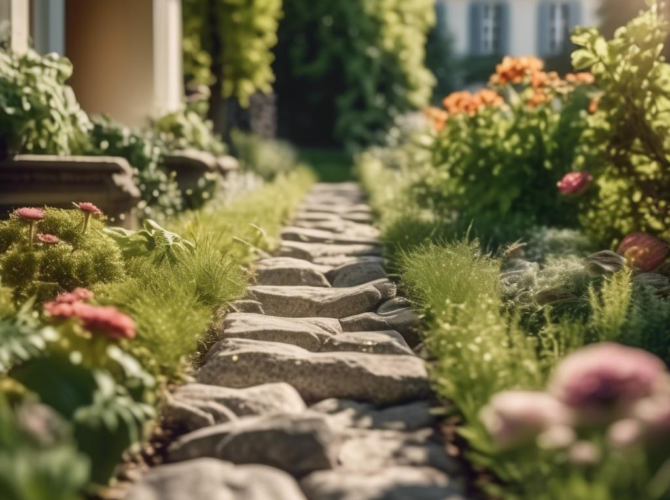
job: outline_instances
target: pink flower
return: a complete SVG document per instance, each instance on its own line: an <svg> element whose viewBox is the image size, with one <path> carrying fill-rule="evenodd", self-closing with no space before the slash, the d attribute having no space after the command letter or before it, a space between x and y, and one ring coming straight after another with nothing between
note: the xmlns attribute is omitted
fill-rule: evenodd
<svg viewBox="0 0 670 500"><path fill-rule="evenodd" d="M19 209L14 212L22 218L27 219L33 221L41 220L45 218L45 211L39 208L29 207L25 207Z"/></svg>
<svg viewBox="0 0 670 500"><path fill-rule="evenodd" d="M665 242L648 233L639 232L630 234L624 238L617 249L618 254L624 256L631 267L644 272L649 272L659 267L666 259L670 250L669 245Z"/></svg>
<svg viewBox="0 0 670 500"><path fill-rule="evenodd" d="M634 409L633 414L644 426L648 434L653 437L658 436L663 436L667 438L670 434L670 394L660 394L653 397L645 399L639 402Z"/></svg>
<svg viewBox="0 0 670 500"><path fill-rule="evenodd" d="M551 395L541 392L517 391L510 391L496 394L482 411L481 416L482 421L493 439L500 446L506 448L521 445L534 439L541 433L551 427L563 425L570 421L570 413L567 408Z"/></svg>
<svg viewBox="0 0 670 500"><path fill-rule="evenodd" d="M71 303L52 301L44 304L44 309L52 318L57 319L69 319L75 315L74 305L75 304Z"/></svg>
<svg viewBox="0 0 670 500"><path fill-rule="evenodd" d="M599 448L593 443L586 441L579 441L572 446L567 457L572 464L585 466L594 465L600 460L602 454Z"/></svg>
<svg viewBox="0 0 670 500"><path fill-rule="evenodd" d="M642 436L642 424L637 420L628 418L615 422L608 430L608 440L611 445L616 448L623 449L629 448L639 443Z"/></svg>
<svg viewBox="0 0 670 500"><path fill-rule="evenodd" d="M46 234L38 233L36 236L39 241L45 244L52 245L58 244L60 242L59 238L55 236L50 234Z"/></svg>
<svg viewBox="0 0 670 500"><path fill-rule="evenodd" d="M79 302L74 305L75 313L76 317L81 321L83 327L92 332L101 334L114 339L133 339L136 335L136 329L135 324L130 317L122 313L113 307L97 307Z"/></svg>
<svg viewBox="0 0 670 500"><path fill-rule="evenodd" d="M580 412L580 417L588 422L610 420L630 411L632 404L654 392L661 385L665 371L665 367L662 361L649 353L640 349L626 347L613 343L603 343L586 347L568 356L557 368L550 385L550 392L566 405Z"/></svg>
<svg viewBox="0 0 670 500"><path fill-rule="evenodd" d="M83 288L77 288L71 292L61 294L56 298L55 302L59 303L72 304L83 301L87 301L93 298L93 292L87 289Z"/></svg>
<svg viewBox="0 0 670 500"><path fill-rule="evenodd" d="M588 171L582 171L580 172L572 172L565 175L562 180L558 182L557 186L561 194L568 197L580 195L587 191L593 181L593 177Z"/></svg>
<svg viewBox="0 0 670 500"><path fill-rule="evenodd" d="M82 202L78 203L74 203L74 205L83 211L93 215L103 215L103 213L97 206L92 203L88 202Z"/></svg>

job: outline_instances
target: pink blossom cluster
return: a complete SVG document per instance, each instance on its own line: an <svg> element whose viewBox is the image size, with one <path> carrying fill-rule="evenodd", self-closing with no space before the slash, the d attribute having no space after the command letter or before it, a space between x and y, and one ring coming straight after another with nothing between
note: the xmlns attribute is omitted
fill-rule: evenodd
<svg viewBox="0 0 670 500"><path fill-rule="evenodd" d="M670 378L662 361L646 351L613 343L603 343L586 347L568 356L557 368L546 392L510 391L495 395L481 413L482 422L497 445L506 449L535 444L541 448L566 448L571 462L583 464L598 461L601 452L593 442L577 440L581 430L602 429L607 435L609 445L616 449L640 444L666 442L670 440Z"/></svg>
<svg viewBox="0 0 670 500"><path fill-rule="evenodd" d="M32 248L33 245L33 236L35 224L46 217L46 213L44 209L33 207L23 207L14 211L15 216L28 222L29 226L29 243ZM84 213L84 232L86 229L91 215L100 216L104 214L95 204L88 202L73 203L73 205ZM56 245L60 243L60 239L56 235L39 233L35 236L43 245Z"/></svg>
<svg viewBox="0 0 670 500"><path fill-rule="evenodd" d="M44 305L44 309L52 318L61 320L75 318L86 330L115 339L133 339L136 335L136 326L131 318L113 307L106 307L96 306L86 303L94 297L92 292L83 288L77 288L72 292L60 294L55 300Z"/></svg>

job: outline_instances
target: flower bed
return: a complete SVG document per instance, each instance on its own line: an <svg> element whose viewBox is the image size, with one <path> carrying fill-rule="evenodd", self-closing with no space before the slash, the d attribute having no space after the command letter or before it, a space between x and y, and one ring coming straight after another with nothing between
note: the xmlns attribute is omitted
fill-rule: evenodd
<svg viewBox="0 0 670 500"><path fill-rule="evenodd" d="M543 71L542 62L532 58L504 59L486 90L448 95L442 108L427 110L427 127L417 117L400 121L391 135L395 145L370 150L359 156L359 170L379 216L386 247L408 295L425 314L425 345L434 361L432 376L438 391L452 402L460 420L459 433L467 444L466 456L481 473L476 484L494 498L565 500L669 499L670 411L670 298L668 197L670 190L666 110L670 89L664 77L669 67L658 55L669 30L654 4L608 42L594 30L577 30L573 36L575 73L563 77Z"/></svg>
<svg viewBox="0 0 670 500"><path fill-rule="evenodd" d="M230 303L244 295L248 276L240 267L254 259L255 251L272 249L284 218L291 213L313 181L307 170L298 169L277 177L272 183L237 198L214 200L200 211L183 213L166 221L167 229L149 219L139 232L105 226L103 213L92 203L80 202L70 209L24 207L14 212L7 221L0 222L0 430L0 497L16 499L73 500L85 492L93 493L111 480L124 453L137 450L154 425L155 407L160 403L168 385L181 382L208 341L208 327L222 315Z"/></svg>

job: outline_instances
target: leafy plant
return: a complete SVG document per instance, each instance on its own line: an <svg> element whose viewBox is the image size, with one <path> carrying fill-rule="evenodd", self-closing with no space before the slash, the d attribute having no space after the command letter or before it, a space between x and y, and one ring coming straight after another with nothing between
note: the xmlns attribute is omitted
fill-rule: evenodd
<svg viewBox="0 0 670 500"><path fill-rule="evenodd" d="M573 53L573 64L580 69L589 69L594 75L602 92L595 112L588 120L589 128L583 137L582 164L587 165L594 176L598 187L597 193L587 198L580 218L586 229L606 245L632 231L645 231L668 237L670 224L670 208L666 201L670 196L670 122L666 116L670 105L670 67L660 55L670 28L668 22L659 12L658 4L653 1L650 8L617 32L612 40L606 41L596 29L578 29L573 36L573 42L581 48Z"/></svg>
<svg viewBox="0 0 670 500"><path fill-rule="evenodd" d="M89 478L89 463L86 457L77 451L70 426L57 414L47 407L33 402L26 402L14 410L10 406L4 395L0 394L0 496L7 499L18 500L79 500Z"/></svg>
<svg viewBox="0 0 670 500"><path fill-rule="evenodd" d="M275 69L277 76L276 92L280 103L280 122L285 124L292 140L313 145L330 144L334 138L343 144L369 143L375 139L378 133L390 127L395 116L428 105L435 79L424 64L427 33L435 21L433 0L410 1L360 0L343 2L331 0L288 0L284 3L285 17L280 26Z"/></svg>
<svg viewBox="0 0 670 500"><path fill-rule="evenodd" d="M118 156L126 159L133 169L134 179L142 194L142 201L138 207L145 217L159 219L174 215L182 209L182 197L175 180L159 167L161 152L160 144L121 124L117 123L105 116L93 117L94 128L91 132L91 147L87 154L96 155Z"/></svg>
<svg viewBox="0 0 670 500"><path fill-rule="evenodd" d="M79 287L89 287L97 283L119 280L123 275L123 263L120 252L112 240L102 233L105 224L95 219L90 221L88 231L83 232L85 215L79 209L67 210L49 208L44 210L44 219L36 222L37 232L56 237L56 243L31 243L29 223L17 214L12 214L9 220L0 222L0 277L4 285L13 289L15 301L22 301L36 295L39 302L55 297L59 293Z"/></svg>
<svg viewBox="0 0 670 500"><path fill-rule="evenodd" d="M1 50L0 58L0 107L3 111L0 117L0 156L21 153L54 154L62 155L79 154L86 148L88 131L90 127L89 119L79 106L70 87L65 83L72 74L72 64L66 59L54 54L43 56L34 51L29 50L22 54Z"/></svg>
<svg viewBox="0 0 670 500"><path fill-rule="evenodd" d="M51 326L43 326L32 313L32 304L29 300L14 316L0 319L0 373L6 373L14 366L27 361L42 354L46 351L49 342L55 341L58 337L57 333Z"/></svg>
<svg viewBox="0 0 670 500"><path fill-rule="evenodd" d="M232 144L241 163L244 168L257 174L267 180L271 180L278 175L286 173L295 168L298 163L297 153L291 145L283 141L264 138L237 130L233 130L231 136Z"/></svg>
<svg viewBox="0 0 670 500"><path fill-rule="evenodd" d="M158 134L161 142L168 151L191 149L211 153L218 156L226 153L226 147L221 138L214 133L212 123L204 119L195 111L186 108L179 111L170 113L152 121L151 126L152 131Z"/></svg>

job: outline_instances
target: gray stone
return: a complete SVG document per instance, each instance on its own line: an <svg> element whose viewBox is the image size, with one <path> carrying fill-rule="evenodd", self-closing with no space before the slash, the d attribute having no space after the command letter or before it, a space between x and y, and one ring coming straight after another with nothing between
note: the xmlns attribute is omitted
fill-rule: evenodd
<svg viewBox="0 0 670 500"><path fill-rule="evenodd" d="M249 313L264 314L262 306L260 302L253 300L239 300L232 303L231 306L232 310L239 313Z"/></svg>
<svg viewBox="0 0 670 500"><path fill-rule="evenodd" d="M198 379L201 383L240 388L274 382L286 382L293 386L306 401L314 402L330 398L352 399L384 405L396 404L428 397L431 391L423 361L414 356L368 354L353 352L313 353L296 346L248 340L235 339L219 342L217 353L209 358L198 374Z"/></svg>
<svg viewBox="0 0 670 500"><path fill-rule="evenodd" d="M340 219L338 220L316 221L294 221L293 225L297 227L312 229L316 229L338 233L344 233L351 235L364 236L370 238L380 238L380 231L376 228L367 224L360 224Z"/></svg>
<svg viewBox="0 0 670 500"><path fill-rule="evenodd" d="M320 318L293 318L289 319L280 317L254 314L246 314L234 313L226 316L224 320L222 339L237 338L259 340L274 342L279 342L296 345L311 351L318 351L325 340L342 331L336 319Z"/></svg>
<svg viewBox="0 0 670 500"><path fill-rule="evenodd" d="M274 383L251 387L244 389L238 389L200 384L188 384L178 388L170 398L163 412L164 419L172 425L189 430L194 430L205 427L234 420L238 417L278 414L297 414L303 412L306 408L304 401L293 387L284 383Z"/></svg>
<svg viewBox="0 0 670 500"><path fill-rule="evenodd" d="M340 215L355 213L358 214L371 214L372 212L371 208L365 204L355 204L345 203L335 204L327 203L312 202L308 203L303 203L299 209L304 212L330 213Z"/></svg>
<svg viewBox="0 0 670 500"><path fill-rule="evenodd" d="M374 474L387 468L397 466L430 467L452 474L460 471L457 461L446 454L444 446L432 439L435 432L431 429L424 429L412 432L404 432L392 430L373 430L351 429L346 432L346 438L340 451L339 460L342 468L358 472L367 472Z"/></svg>
<svg viewBox="0 0 670 500"><path fill-rule="evenodd" d="M282 241L278 254L280 257L288 257L302 259L317 263L316 259L327 257L342 256L381 256L382 252L381 246L377 245L361 244L342 244L342 245L318 243L308 243L292 241Z"/></svg>
<svg viewBox="0 0 670 500"><path fill-rule="evenodd" d="M386 315L391 314L399 310L409 308L411 307L411 302L407 299L403 297L396 297L394 298L382 303L378 308L376 312L380 315Z"/></svg>
<svg viewBox="0 0 670 500"><path fill-rule="evenodd" d="M267 500L306 500L295 480L289 475L279 470L260 465L235 466L231 463L213 459L204 458L183 463L160 466L152 469L136 484L132 487L127 500Z"/></svg>
<svg viewBox="0 0 670 500"><path fill-rule="evenodd" d="M384 265L385 261L383 257L379 256L353 256L339 255L341 256L321 257L314 259L313 263L320 265L329 266L333 268L336 268L350 264L365 262L375 262L382 266ZM325 274L327 275L331 284L334 279L335 275L332 270Z"/></svg>
<svg viewBox="0 0 670 500"><path fill-rule="evenodd" d="M331 337L325 340L321 348L321 352L349 351L354 352L361 352L377 354L402 355L412 355L413 353L401 335L395 331L383 331L381 332L350 332Z"/></svg>
<svg viewBox="0 0 670 500"><path fill-rule="evenodd" d="M393 292L386 283L376 283L357 287L345 288L291 287L252 286L248 289L249 297L260 301L266 314L275 316L296 318L307 317L341 318L358 314L370 310L381 300Z"/></svg>
<svg viewBox="0 0 670 500"><path fill-rule="evenodd" d="M349 428L411 431L431 427L436 423L436 417L430 412L430 404L426 401L419 401L412 403L380 409L372 405L351 400L335 399L328 399L313 405L310 410L330 416L330 424L337 428Z"/></svg>
<svg viewBox="0 0 670 500"><path fill-rule="evenodd" d="M365 212L348 212L341 215L342 219L353 222L365 224L371 224L374 220L373 216L369 213Z"/></svg>
<svg viewBox="0 0 670 500"><path fill-rule="evenodd" d="M382 265L378 262L368 260L349 263L329 271L327 275L332 277L332 283L333 287L351 287L388 277Z"/></svg>
<svg viewBox="0 0 670 500"><path fill-rule="evenodd" d="M329 425L326 417L318 414L306 415L276 415L261 417L251 417L195 431L180 437L169 447L169 459L173 461L182 461L206 457L219 458L237 464L247 464L254 463L275 467L297 476L303 475L313 471L333 468L337 463L337 457L340 446L340 439Z"/></svg>
<svg viewBox="0 0 670 500"><path fill-rule="evenodd" d="M461 485L454 482L444 473L434 469L423 467L390 467L373 475L366 473L347 470L324 471L316 472L303 479L300 484L308 500L465 500Z"/></svg>
<svg viewBox="0 0 670 500"><path fill-rule="evenodd" d="M325 243L341 245L357 244L372 245L379 245L379 238L374 238L345 233L337 233L330 231L326 231L318 229L312 229L288 226L281 233L281 239L288 241L292 241L314 243Z"/></svg>
<svg viewBox="0 0 670 500"><path fill-rule="evenodd" d="M303 259L299 259L282 257L259 260L256 264L257 281L260 285L277 286L299 286L330 287L331 285L323 274L331 269L327 266L319 266Z"/></svg>
<svg viewBox="0 0 670 500"><path fill-rule="evenodd" d="M364 313L340 319L340 323L344 332L369 331L396 330L404 337L410 347L416 346L420 341L420 337L418 332L419 320L418 316L410 308L398 309L382 315L371 312Z"/></svg>

